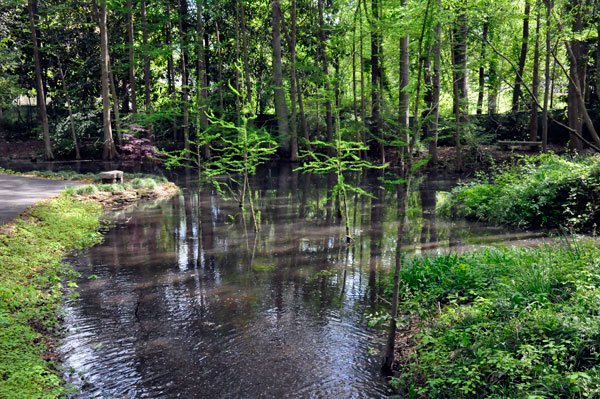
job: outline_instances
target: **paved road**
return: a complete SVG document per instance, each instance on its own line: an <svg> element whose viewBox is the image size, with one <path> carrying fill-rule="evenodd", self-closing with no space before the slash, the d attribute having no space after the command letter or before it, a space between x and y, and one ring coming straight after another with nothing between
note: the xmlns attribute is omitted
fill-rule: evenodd
<svg viewBox="0 0 600 399"><path fill-rule="evenodd" d="M19 214L35 203L42 200L56 195L67 186L77 186L82 184L80 183L68 181L60 181L11 175L0 174L0 225L1 225L13 219Z"/></svg>

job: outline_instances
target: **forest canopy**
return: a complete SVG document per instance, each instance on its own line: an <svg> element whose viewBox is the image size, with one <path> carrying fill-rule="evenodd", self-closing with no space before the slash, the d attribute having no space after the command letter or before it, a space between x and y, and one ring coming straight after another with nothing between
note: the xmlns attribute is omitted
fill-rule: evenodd
<svg viewBox="0 0 600 399"><path fill-rule="evenodd" d="M366 1L290 0L72 1L4 0L0 5L0 135L7 139L43 137L46 159L104 155L105 160L119 157L125 134L147 137L158 147L176 151L202 142L201 157L209 157L217 120L241 124L242 117L250 119L252 128L265 128L276 142L281 156L294 161L316 141L332 142L338 129L346 140L362 142L368 149L363 155L385 163L387 154L397 154L400 160L421 149L428 149L430 162L436 164L438 143L457 147L456 166L461 168L461 147L488 143L500 138L547 142L569 145L572 150L600 149L597 130L600 88L600 9L598 1L468 0L376 0Z"/></svg>

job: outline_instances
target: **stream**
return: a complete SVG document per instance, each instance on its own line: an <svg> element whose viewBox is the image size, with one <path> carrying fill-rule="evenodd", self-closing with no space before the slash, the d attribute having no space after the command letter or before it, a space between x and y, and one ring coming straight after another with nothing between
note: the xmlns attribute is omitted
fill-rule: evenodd
<svg viewBox="0 0 600 399"><path fill-rule="evenodd" d="M344 229L329 206L327 189L334 185L331 178L293 172L287 164L263 169L253 181L262 227L260 234L253 233L252 224L234 201L223 200L211 186L199 187L191 171L173 177L183 190L180 196L111 217L112 227L106 231L103 244L73 254L67 259L81 274L77 299L69 299L64 306L66 335L59 350L64 358L64 376L88 398L383 398L389 394L385 380L379 374L380 356L385 334L381 329L368 327L367 314L382 308L381 300L383 272L392 268L397 237L397 194L383 190L377 176L357 177L356 182L374 197L349 197L354 245L345 245ZM448 222L435 217L436 196L454 186L455 180L428 178L409 194L406 231L402 240L404 251L411 254L469 250L483 244L536 242L541 234L520 232L463 221Z"/></svg>

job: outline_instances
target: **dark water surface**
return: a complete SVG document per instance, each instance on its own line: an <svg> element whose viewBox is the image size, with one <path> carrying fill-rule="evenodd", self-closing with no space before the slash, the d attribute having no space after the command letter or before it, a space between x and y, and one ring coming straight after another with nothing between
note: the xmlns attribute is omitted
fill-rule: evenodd
<svg viewBox="0 0 600 399"><path fill-rule="evenodd" d="M333 183L331 179L292 172L287 165L263 170L255 183L263 230L256 236L248 219L245 225L237 203L221 199L211 187L198 187L191 171L178 177L183 193L173 199L114 217L114 226L106 233L104 243L68 258L82 275L78 291L81 298L67 303L65 325L68 330L61 349L68 380L80 388L85 398L379 398L387 394L385 382L379 375L379 353L384 338L380 330L368 328L365 314L380 308L382 272L392 266L397 236L397 195L380 189L376 176L359 180L375 198L351 198L351 219L357 243L346 247L342 227L328 207L327 190ZM409 195L408 223L403 245L407 253L458 250L483 243L536 238L526 233L511 235L498 228L460 222L448 223L435 219L436 193L449 189L453 182L428 179Z"/></svg>

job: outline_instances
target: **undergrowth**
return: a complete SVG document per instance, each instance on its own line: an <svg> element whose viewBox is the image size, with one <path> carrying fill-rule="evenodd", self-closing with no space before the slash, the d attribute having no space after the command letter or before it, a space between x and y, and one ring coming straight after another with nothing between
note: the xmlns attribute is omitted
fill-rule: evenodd
<svg viewBox="0 0 600 399"><path fill-rule="evenodd" d="M0 398L58 398L65 392L61 379L50 363L41 357L46 350L45 338L55 332L58 326L57 311L63 296L63 289L75 283L65 283L72 269L60 261L71 250L92 246L102 240L98 231L101 206L93 202L76 200L67 195L63 194L35 206L28 211L27 215L16 220L12 226L4 226L5 230L0 237Z"/></svg>
<svg viewBox="0 0 600 399"><path fill-rule="evenodd" d="M400 308L423 319L415 350L392 383L397 390L412 398L600 398L600 250L591 242L568 240L564 245L538 248L517 248L489 249L468 254L413 258L407 261L401 273ZM387 289L390 296L393 282L390 276Z"/></svg>
<svg viewBox="0 0 600 399"><path fill-rule="evenodd" d="M593 156L560 156L553 154L544 154L536 156L524 157L516 164L506 168L493 175L479 174L475 180L458 186L440 203L439 211L444 217L457 216L497 223L525 227L563 227L573 231L595 231L600 219L600 158Z"/></svg>

